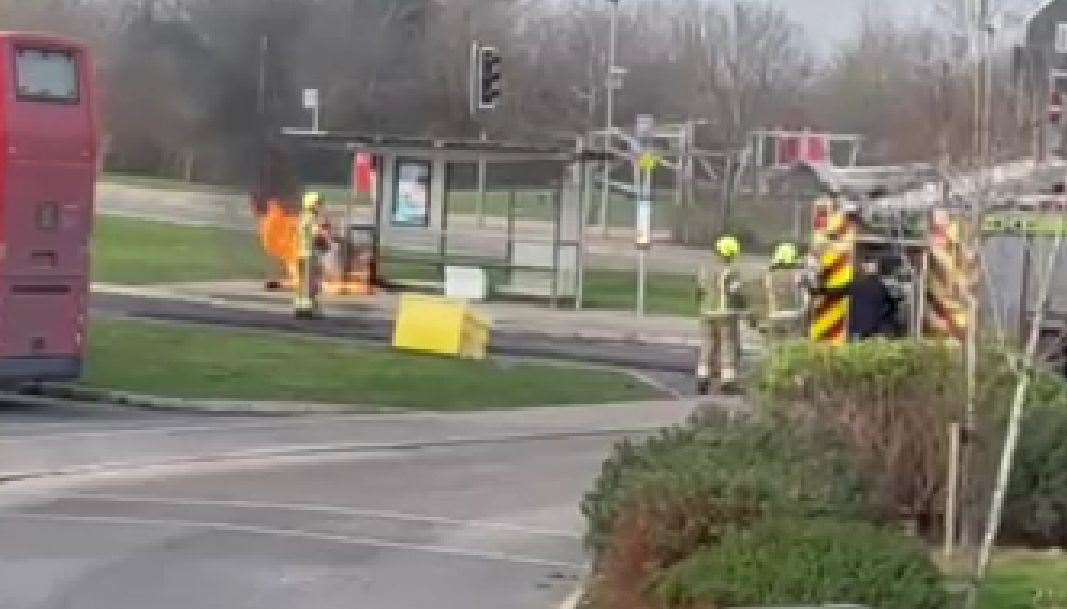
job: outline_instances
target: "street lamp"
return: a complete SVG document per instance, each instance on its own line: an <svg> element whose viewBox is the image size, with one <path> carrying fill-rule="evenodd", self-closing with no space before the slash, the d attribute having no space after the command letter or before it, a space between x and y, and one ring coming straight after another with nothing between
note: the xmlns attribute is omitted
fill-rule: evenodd
<svg viewBox="0 0 1067 609"><path fill-rule="evenodd" d="M610 179L610 163L607 159L607 154L610 150L612 134L614 129L614 90L621 87L622 73L625 72L616 66L616 56L619 0L608 0L610 7L610 17L608 59L608 64L605 77L606 99L605 103L606 125L604 140L605 159L603 165L600 219L603 234L606 238L609 232L608 221L608 214Z"/></svg>

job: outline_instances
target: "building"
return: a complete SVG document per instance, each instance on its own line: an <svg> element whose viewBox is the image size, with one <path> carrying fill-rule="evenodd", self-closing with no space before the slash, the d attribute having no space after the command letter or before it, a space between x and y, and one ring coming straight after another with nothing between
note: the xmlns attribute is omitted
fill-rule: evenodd
<svg viewBox="0 0 1067 609"><path fill-rule="evenodd" d="M1020 127L1031 129L1035 156L1042 157L1049 151L1056 151L1062 154L1066 140L1063 136L1065 121L1062 116L1063 99L1067 94L1067 0L1045 0L1027 18L1025 44L1015 50L1014 69L1016 86L1021 93L1018 114Z"/></svg>

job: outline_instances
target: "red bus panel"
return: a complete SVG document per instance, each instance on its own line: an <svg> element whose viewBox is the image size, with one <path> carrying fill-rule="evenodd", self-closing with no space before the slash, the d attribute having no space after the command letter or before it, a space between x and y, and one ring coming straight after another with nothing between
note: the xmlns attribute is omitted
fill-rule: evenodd
<svg viewBox="0 0 1067 609"><path fill-rule="evenodd" d="M89 248L97 167L97 132L93 102L92 61L84 45L50 35L4 32L0 34L0 381L74 378L80 374L83 355L88 294Z"/></svg>

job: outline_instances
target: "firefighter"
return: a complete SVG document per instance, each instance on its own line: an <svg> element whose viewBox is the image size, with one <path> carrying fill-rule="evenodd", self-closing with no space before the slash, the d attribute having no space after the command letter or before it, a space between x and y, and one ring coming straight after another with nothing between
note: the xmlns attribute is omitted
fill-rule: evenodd
<svg viewBox="0 0 1067 609"><path fill-rule="evenodd" d="M320 216L323 203L323 196L317 192L308 192L304 197L298 230L299 252L297 280L294 292L294 314L300 318L312 318L318 315L318 296L321 280L321 271L319 267L319 252L322 240L321 231L322 221Z"/></svg>
<svg viewBox="0 0 1067 609"><path fill-rule="evenodd" d="M879 336L892 337L895 333L896 304L883 278L878 260L866 259L860 266L860 271L849 289L852 309L849 322L849 331L850 339L861 340Z"/></svg>
<svg viewBox="0 0 1067 609"><path fill-rule="evenodd" d="M700 294L700 346L696 374L698 394L708 394L713 376L719 380L721 391L732 392L737 389L739 364L741 352L740 327L745 305L741 284L735 265L736 260L741 251L740 243L735 237L727 235L716 241L715 250L721 262L721 269L710 278L705 269L701 269Z"/></svg>
<svg viewBox="0 0 1067 609"><path fill-rule="evenodd" d="M764 277L765 309L769 339L795 338L800 336L803 330L803 323L807 309L807 294L805 288L805 269L797 246L792 243L781 243L774 251L769 268Z"/></svg>

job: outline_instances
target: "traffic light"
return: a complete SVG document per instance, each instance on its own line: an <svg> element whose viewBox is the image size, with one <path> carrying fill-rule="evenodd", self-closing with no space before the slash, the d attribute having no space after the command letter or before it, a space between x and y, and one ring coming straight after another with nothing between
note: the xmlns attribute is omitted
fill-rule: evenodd
<svg viewBox="0 0 1067 609"><path fill-rule="evenodd" d="M478 108L486 110L495 108L502 94L502 59L496 47L479 47L478 52L478 81L479 85L478 92Z"/></svg>

